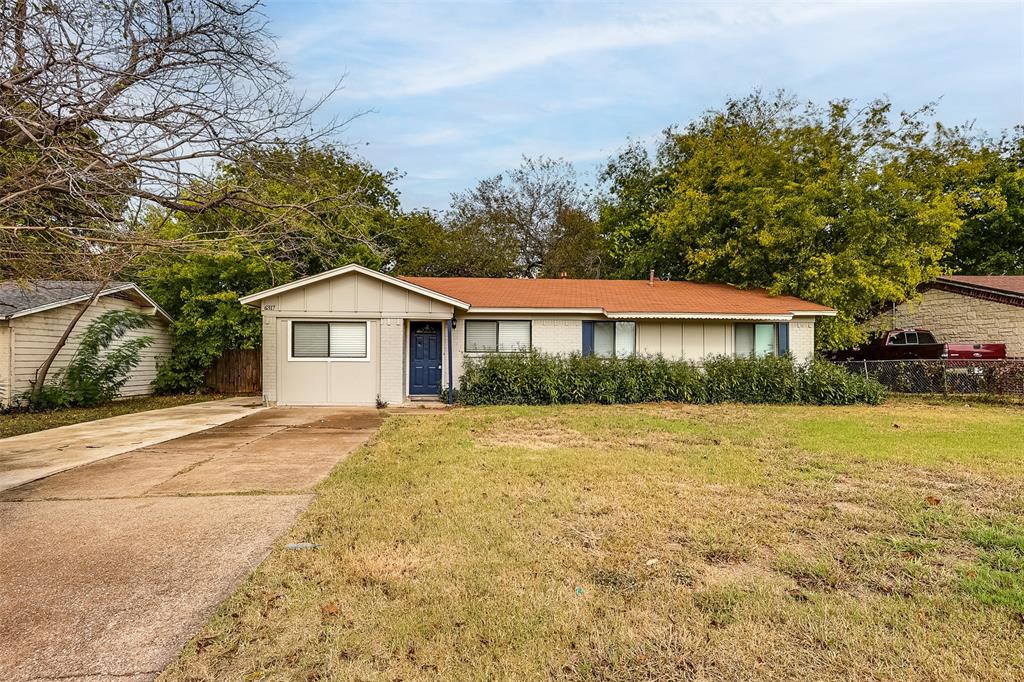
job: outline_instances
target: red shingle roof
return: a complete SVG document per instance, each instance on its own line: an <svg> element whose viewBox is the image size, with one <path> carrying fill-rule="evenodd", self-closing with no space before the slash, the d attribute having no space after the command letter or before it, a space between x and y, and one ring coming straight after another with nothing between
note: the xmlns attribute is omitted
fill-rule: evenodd
<svg viewBox="0 0 1024 682"><path fill-rule="evenodd" d="M402 277L406 281L463 301L476 308L508 308L601 309L608 313L761 315L766 314L789 314L795 311L829 313L831 308L788 296L772 296L762 289L742 289L729 285L656 280L652 287L647 280L510 279L471 278Z"/></svg>
<svg viewBox="0 0 1024 682"><path fill-rule="evenodd" d="M1024 295L1024 275L1014 276L983 276L953 275L937 278L941 282L945 282L983 288L1013 294Z"/></svg>

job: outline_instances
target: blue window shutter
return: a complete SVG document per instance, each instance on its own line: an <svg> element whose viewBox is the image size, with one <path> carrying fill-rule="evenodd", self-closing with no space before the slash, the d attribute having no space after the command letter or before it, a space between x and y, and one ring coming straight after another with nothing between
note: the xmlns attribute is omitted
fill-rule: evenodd
<svg viewBox="0 0 1024 682"><path fill-rule="evenodd" d="M778 326L778 353L781 357L789 352L789 323L780 323Z"/></svg>
<svg viewBox="0 0 1024 682"><path fill-rule="evenodd" d="M594 354L594 321L583 321L582 326L583 333L582 344L582 352L583 356L589 356Z"/></svg>

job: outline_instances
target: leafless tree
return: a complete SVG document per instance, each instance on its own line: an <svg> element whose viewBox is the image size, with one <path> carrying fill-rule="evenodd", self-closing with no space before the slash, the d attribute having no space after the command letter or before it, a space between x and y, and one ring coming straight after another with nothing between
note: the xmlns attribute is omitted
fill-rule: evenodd
<svg viewBox="0 0 1024 682"><path fill-rule="evenodd" d="M475 225L495 243L508 244L514 248L515 272L509 273L521 277L557 277L563 273L578 277L596 277L600 275L600 263L594 201L586 188L582 186L571 162L544 157L524 158L519 168L480 181L474 188L452 196L452 207L446 217L452 227Z"/></svg>
<svg viewBox="0 0 1024 682"><path fill-rule="evenodd" d="M271 223L290 224L289 215L308 212L310 205L269 205L248 192L243 182L211 182L208 172L217 165L245 163L245 150L332 138L347 122L335 119L313 129L310 119L331 92L313 101L292 92L289 74L275 56L275 46L259 4L232 0L0 0L0 275L4 278L95 279L98 292L139 255L156 250L214 247L223 233L191 234L186 241L170 238L139 217L154 208L194 214L224 207L260 213L261 221L246 221L246 229L257 233ZM37 373L36 390L40 388L53 361L74 325ZM315 197L311 202L345 202L347 197Z"/></svg>

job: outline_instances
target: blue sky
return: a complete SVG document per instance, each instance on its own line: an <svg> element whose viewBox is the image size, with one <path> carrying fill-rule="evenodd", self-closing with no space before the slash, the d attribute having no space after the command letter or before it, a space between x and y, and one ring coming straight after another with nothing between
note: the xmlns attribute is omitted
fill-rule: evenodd
<svg viewBox="0 0 1024 682"><path fill-rule="evenodd" d="M333 2L306 0L270 0L266 8L282 57L295 76L295 87L312 95L322 93L344 75L343 89L332 97L324 113L344 117L366 111L348 127L343 140L379 168L404 171L399 187L405 208L444 208L451 193L471 186L476 180L518 165L521 156L545 154L574 161L587 178L630 138L653 142L668 125L685 123L731 96L781 88L817 103L844 96L862 100L888 95L897 107L913 108L940 97L939 116L945 123L971 122L992 133L1024 122L1024 0L993 2L689 2L685 3L511 2Z"/></svg>

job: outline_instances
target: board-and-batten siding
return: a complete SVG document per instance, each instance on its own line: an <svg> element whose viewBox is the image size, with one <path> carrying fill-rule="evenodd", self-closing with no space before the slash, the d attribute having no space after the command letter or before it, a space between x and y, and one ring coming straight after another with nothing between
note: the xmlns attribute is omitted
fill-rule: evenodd
<svg viewBox="0 0 1024 682"><path fill-rule="evenodd" d="M404 400L408 370L406 362L407 320L447 320L454 314L452 306L387 282L354 271L260 300L263 319L263 397L268 404L321 404L328 403L373 404L377 398L396 403ZM306 360L296 361L288 358L289 322L318 319L368 321L368 358L366 362L347 362ZM442 335L443 357L448 353Z"/></svg>
<svg viewBox="0 0 1024 682"><path fill-rule="evenodd" d="M10 321L10 343L13 349L11 367L12 380L9 398L27 391L31 388L37 369L52 350L74 315L80 310L80 304L71 304L15 318ZM150 327L129 332L122 340L146 336L153 337L153 344L141 352L141 359L121 391L123 397L146 395L152 392L151 382L155 379L158 363L170 355L172 341L168 323L164 318L152 314ZM78 341L90 323L107 311L128 309L146 313L152 311L128 299L109 295L101 298L89 307L50 369L49 378L53 378L58 371L66 367L78 346Z"/></svg>
<svg viewBox="0 0 1024 682"><path fill-rule="evenodd" d="M735 354L735 322L714 322L642 321L637 324L637 353L643 355L661 355L670 360L685 360L693 362L716 356L731 356ZM789 350L796 362L805 363L814 358L814 318L804 317L794 317L789 322Z"/></svg>

